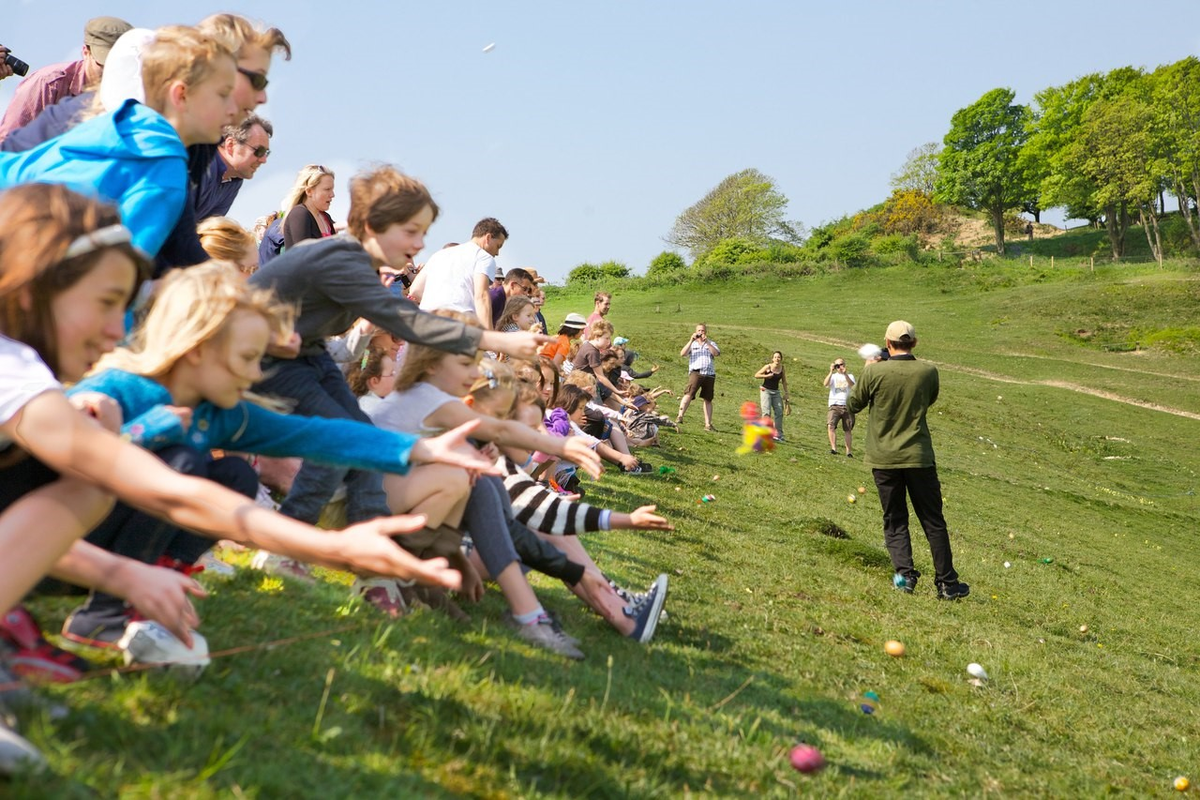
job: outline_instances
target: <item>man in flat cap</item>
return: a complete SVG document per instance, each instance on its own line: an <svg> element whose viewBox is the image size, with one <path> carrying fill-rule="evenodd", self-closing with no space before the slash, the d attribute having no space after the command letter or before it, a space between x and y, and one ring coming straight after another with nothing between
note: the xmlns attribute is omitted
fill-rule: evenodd
<svg viewBox="0 0 1200 800"><path fill-rule="evenodd" d="M867 364L859 381L853 387L847 404L852 414L870 408L870 413L864 463L871 468L883 510L884 539L894 567L893 585L902 592L913 593L921 573L914 567L908 523L908 503L910 499L931 547L938 598L955 600L968 596L970 587L961 581L954 567L930 431L926 419L927 409L937 400L940 379L936 367L916 360L911 352L918 342L914 327L900 319L888 325L885 336L889 359Z"/></svg>
<svg viewBox="0 0 1200 800"><path fill-rule="evenodd" d="M98 86L108 54L117 39L133 27L129 22L113 17L99 17L89 20L85 27L81 59L47 66L32 72L22 80L0 122L0 142L12 132L28 124L45 108L68 96L75 96Z"/></svg>

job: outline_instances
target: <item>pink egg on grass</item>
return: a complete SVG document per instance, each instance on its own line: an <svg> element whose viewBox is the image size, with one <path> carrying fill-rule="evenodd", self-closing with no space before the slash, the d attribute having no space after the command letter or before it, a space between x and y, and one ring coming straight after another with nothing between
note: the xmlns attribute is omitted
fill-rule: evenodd
<svg viewBox="0 0 1200 800"><path fill-rule="evenodd" d="M816 772L825 767L825 761L819 750L813 746L801 744L794 747L790 753L790 760L793 767L800 772L808 774Z"/></svg>

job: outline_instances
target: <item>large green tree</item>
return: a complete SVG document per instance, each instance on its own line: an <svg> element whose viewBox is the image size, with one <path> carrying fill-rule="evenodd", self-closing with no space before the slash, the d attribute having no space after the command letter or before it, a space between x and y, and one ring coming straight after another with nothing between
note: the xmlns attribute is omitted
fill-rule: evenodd
<svg viewBox="0 0 1200 800"><path fill-rule="evenodd" d="M1155 71L1152 95L1156 133L1163 152L1163 163L1170 186L1178 201L1180 215L1187 227L1194 246L1200 249L1200 223L1197 219L1195 200L1200 197L1200 60L1191 56L1161 68Z"/></svg>
<svg viewBox="0 0 1200 800"><path fill-rule="evenodd" d="M802 238L802 226L784 219L788 200L777 187L774 180L755 169L748 169L728 176L696 203L680 214L665 240L690 252L694 259L706 253L723 240L739 236L757 244L764 245L775 239L796 243Z"/></svg>
<svg viewBox="0 0 1200 800"><path fill-rule="evenodd" d="M944 147L940 155L935 197L940 202L959 205L987 212L993 224L997 253L1004 254L1004 219L1007 212L1019 207L1034 196L1019 156L1028 135L1029 108L1013 102L1015 94L1005 87L989 91L973 104L956 112L952 117L950 130L943 139Z"/></svg>

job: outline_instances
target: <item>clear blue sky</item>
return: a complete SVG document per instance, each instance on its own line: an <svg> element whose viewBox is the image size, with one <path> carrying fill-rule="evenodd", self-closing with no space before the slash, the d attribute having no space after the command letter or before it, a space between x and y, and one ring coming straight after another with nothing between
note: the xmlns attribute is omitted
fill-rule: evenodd
<svg viewBox="0 0 1200 800"><path fill-rule="evenodd" d="M348 177L370 161L390 161L426 181L443 210L430 235L429 248L466 239L476 219L496 215L513 234L499 260L504 267L532 266L559 280L578 262L615 259L642 273L678 214L729 174L752 166L773 177L790 201L788 216L811 227L884 200L889 178L916 145L942 139L953 113L996 86L1010 86L1025 103L1040 89L1127 64L1151 68L1196 53L1200 45L1200 2L1193 0L994 2L910 0L825 2L426 2L244 2L230 6L168 0L4 0L0 41L35 67L77 56L86 19L103 13L120 16L139 26L194 22L214 11L232 10L280 27L294 45L294 60L273 64L269 102L262 112L277 128L270 161L244 189L231 214L246 224L276 206L302 164L321 163L338 171L334 218L346 216ZM0 82L0 102L8 102L17 80Z"/></svg>

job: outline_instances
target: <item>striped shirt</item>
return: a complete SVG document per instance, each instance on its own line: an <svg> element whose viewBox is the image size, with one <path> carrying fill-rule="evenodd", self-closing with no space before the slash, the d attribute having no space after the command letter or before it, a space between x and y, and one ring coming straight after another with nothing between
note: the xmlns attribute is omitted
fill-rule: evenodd
<svg viewBox="0 0 1200 800"><path fill-rule="evenodd" d="M707 340L703 343L692 340L688 356L689 360L689 371L699 372L703 375L715 375L714 355L720 355L720 350L716 343L711 340Z"/></svg>
<svg viewBox="0 0 1200 800"><path fill-rule="evenodd" d="M529 528L551 535L576 535L581 532L609 530L611 511L594 507L584 503L567 500L535 481L509 458L503 456L498 463L504 473L504 479L517 520Z"/></svg>

